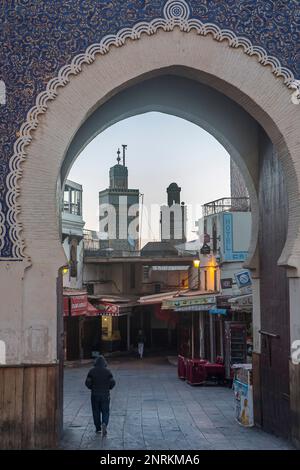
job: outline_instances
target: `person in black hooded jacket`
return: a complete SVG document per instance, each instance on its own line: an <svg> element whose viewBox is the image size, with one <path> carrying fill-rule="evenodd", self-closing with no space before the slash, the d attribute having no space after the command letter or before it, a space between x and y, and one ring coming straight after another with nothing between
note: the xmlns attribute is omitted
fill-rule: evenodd
<svg viewBox="0 0 300 470"><path fill-rule="evenodd" d="M101 417L102 419L102 434L106 436L109 417L110 391L115 385L112 373L107 367L107 362L103 356L99 356L96 361L94 366L88 373L85 384L91 391L91 402L94 422L97 433L101 432Z"/></svg>

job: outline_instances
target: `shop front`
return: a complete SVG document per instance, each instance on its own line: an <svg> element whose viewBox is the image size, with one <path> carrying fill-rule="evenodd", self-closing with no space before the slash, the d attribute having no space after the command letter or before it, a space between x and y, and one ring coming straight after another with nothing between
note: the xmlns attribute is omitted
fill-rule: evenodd
<svg viewBox="0 0 300 470"><path fill-rule="evenodd" d="M167 311L173 310L178 319L178 352L179 354L189 358L203 358L207 355L208 345L206 341L207 333L206 318L205 314L216 305L216 297L213 295L197 295L199 296L177 297L165 300L162 304L162 311L166 310Z"/></svg>
<svg viewBox="0 0 300 470"><path fill-rule="evenodd" d="M82 359L83 355L81 340L83 320L87 310L88 304L87 295L85 291L75 290L68 290L64 289L63 296L63 302L64 308L63 312L64 316L64 356L65 360L69 361Z"/></svg>
<svg viewBox="0 0 300 470"><path fill-rule="evenodd" d="M119 351L130 351L130 322L133 309L136 304L134 301L131 302L125 299L122 303L122 299L118 299L118 301L109 301L102 298L93 299L93 304L101 318L101 353L111 353Z"/></svg>
<svg viewBox="0 0 300 470"><path fill-rule="evenodd" d="M89 359L101 350L101 322L99 318L98 310L88 301L87 292L82 290L64 289L63 295L64 311L64 358L68 361L85 359Z"/></svg>
<svg viewBox="0 0 300 470"><path fill-rule="evenodd" d="M178 343L178 327L179 315L173 311L175 310L162 308L163 301L167 298L172 298L175 293L165 293L157 294L141 297L138 301L140 306L136 310L133 321L134 333L132 338L136 338L139 330L142 330L145 338L145 346L153 351L157 353L164 353L173 354L177 351Z"/></svg>
<svg viewBox="0 0 300 470"><path fill-rule="evenodd" d="M252 361L253 341L253 298L251 293L246 294L232 297L228 301L230 307L231 315L231 320L234 321L239 322L244 324L246 329L246 346L247 350L246 355L246 362L249 363Z"/></svg>
<svg viewBox="0 0 300 470"><path fill-rule="evenodd" d="M215 295L191 295L166 300L161 307L167 309L173 308L174 312L179 316L178 331L178 376L192 385L201 384L212 381L219 383L224 383L225 375L224 355L225 351L224 338L224 325L227 313L227 309L217 308Z"/></svg>

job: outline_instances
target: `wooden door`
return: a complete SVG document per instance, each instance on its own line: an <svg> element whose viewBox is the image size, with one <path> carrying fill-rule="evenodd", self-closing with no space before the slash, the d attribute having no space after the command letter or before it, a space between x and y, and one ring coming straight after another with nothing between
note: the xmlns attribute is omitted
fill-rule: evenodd
<svg viewBox="0 0 300 470"><path fill-rule="evenodd" d="M272 144L263 133L260 139L260 180L259 193L260 215L259 247L260 255L260 287L261 309L261 326L262 338L260 371L261 393L261 407L262 425L265 430L287 437L290 433L289 375L290 335L289 300L288 281L286 271L283 267L278 266L278 261L285 243L287 231L288 209L288 202L282 169Z"/></svg>

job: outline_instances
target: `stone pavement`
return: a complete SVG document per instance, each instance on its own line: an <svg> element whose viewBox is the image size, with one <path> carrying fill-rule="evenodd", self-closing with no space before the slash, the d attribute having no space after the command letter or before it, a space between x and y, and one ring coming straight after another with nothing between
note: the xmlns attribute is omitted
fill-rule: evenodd
<svg viewBox="0 0 300 470"><path fill-rule="evenodd" d="M175 367L169 364L165 358L146 358L141 360L131 358L109 359L109 365L116 380L116 385L111 394L111 414L107 437L95 434L90 403L90 393L83 383L91 365L65 369L64 424L65 431L61 447L65 449L106 449L121 450L125 449L160 450L168 450L267 449L294 449L288 442L255 428L243 428L234 420L233 391L227 388L216 386L201 386L193 387L177 378Z"/></svg>

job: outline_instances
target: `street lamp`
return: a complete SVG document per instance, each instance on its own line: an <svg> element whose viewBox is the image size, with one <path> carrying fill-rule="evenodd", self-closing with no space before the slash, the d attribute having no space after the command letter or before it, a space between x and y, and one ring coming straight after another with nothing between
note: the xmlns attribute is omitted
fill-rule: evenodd
<svg viewBox="0 0 300 470"><path fill-rule="evenodd" d="M69 271L69 266L67 265L65 266L63 266L62 269L62 274L64 275L68 273Z"/></svg>

